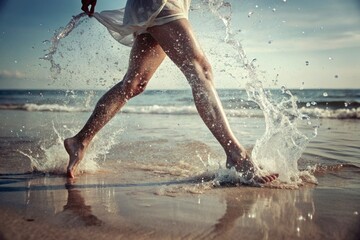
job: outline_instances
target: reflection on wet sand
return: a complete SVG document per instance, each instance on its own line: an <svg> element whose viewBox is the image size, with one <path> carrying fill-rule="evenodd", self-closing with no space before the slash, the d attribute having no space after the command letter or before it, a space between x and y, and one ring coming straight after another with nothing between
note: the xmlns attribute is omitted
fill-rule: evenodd
<svg viewBox="0 0 360 240"><path fill-rule="evenodd" d="M316 228L312 222L313 217L315 213L315 206L311 194L311 189L303 189L302 191L286 190L262 189L247 188L239 189L221 189L226 192L223 197L226 205L226 210L222 217L218 219L216 224L206 233L204 233L200 236L212 239L233 239L237 236L246 236L252 239L267 239L273 236L301 237L304 230L310 230L314 232Z"/></svg>
<svg viewBox="0 0 360 240"><path fill-rule="evenodd" d="M247 214L248 214L252 207L255 203L255 199L247 198L248 199L243 199L243 201L239 202L238 198L230 197L229 198L230 193L225 196L226 204L226 210L224 215L219 219L217 223L213 228L212 234L216 237L226 236L230 237L233 233L236 226L236 221L241 217Z"/></svg>
<svg viewBox="0 0 360 240"><path fill-rule="evenodd" d="M197 187L190 184L148 186L140 185L125 186L94 178L86 179L81 179L77 182L68 182L62 178L42 178L22 182L33 190L24 191L20 183L7 184L6 188L0 185L0 206L14 206L18 209L24 209L22 215L26 222L33 224L45 224L50 228L77 231L82 231L90 228L105 237L113 236L118 234L145 237L149 239L169 238L176 239L184 238L189 239L237 239L246 236L247 239L304 239L336 236L333 239L354 239L358 231L356 225L360 221L357 214L359 206L354 200L360 197L354 193L353 198L342 198L341 189L334 190L306 187L296 190L291 190L245 187L236 187L211 189L201 194L191 194L186 191L189 187ZM343 202L337 206L338 210L332 209L324 203L324 198L328 202ZM164 195L157 195L160 188L173 193L171 197ZM18 190L9 193L11 186ZM329 231L328 224L336 226ZM47 191L43 186L49 186Z"/></svg>
<svg viewBox="0 0 360 240"><path fill-rule="evenodd" d="M68 193L67 201L66 205L64 205L62 214L68 215L67 216L68 221L64 222L70 226L78 226L79 224L83 224L86 226L98 226L102 225L102 221L92 214L91 206L85 204L85 198L81 195L81 191L77 189L74 189L74 184L73 180L68 180L66 186Z"/></svg>

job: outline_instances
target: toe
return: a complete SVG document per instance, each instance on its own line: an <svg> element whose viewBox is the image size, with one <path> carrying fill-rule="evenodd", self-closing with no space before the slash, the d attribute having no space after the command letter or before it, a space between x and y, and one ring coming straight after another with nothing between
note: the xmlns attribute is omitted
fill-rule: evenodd
<svg viewBox="0 0 360 240"><path fill-rule="evenodd" d="M272 180L270 176L264 176L263 178L266 183L269 182L273 181Z"/></svg>
<svg viewBox="0 0 360 240"><path fill-rule="evenodd" d="M73 171L70 169L68 169L67 172L67 177L70 178L75 178Z"/></svg>
<svg viewBox="0 0 360 240"><path fill-rule="evenodd" d="M263 184L271 182L277 179L279 175L280 174L274 174L266 176L261 176L254 178L256 182Z"/></svg>

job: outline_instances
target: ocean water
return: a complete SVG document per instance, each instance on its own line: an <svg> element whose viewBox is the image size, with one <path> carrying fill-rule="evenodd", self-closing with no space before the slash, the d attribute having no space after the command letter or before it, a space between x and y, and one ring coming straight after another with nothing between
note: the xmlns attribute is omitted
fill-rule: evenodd
<svg viewBox="0 0 360 240"><path fill-rule="evenodd" d="M149 181L148 172L155 179L161 176L167 179L181 179L199 176L206 173L231 175L231 172L224 173L225 154L199 117L195 109L190 90L149 90L131 100L113 120L96 137L80 167L80 171L89 174L104 172L121 176L123 182ZM0 109L2 120L0 135L1 156L0 161L0 174L48 173L53 174L64 174L67 163L67 155L62 145L63 139L72 135L80 129L91 113L94 105L104 92L89 90L66 91L62 90L0 90ZM294 174L300 178L303 172L314 174L334 174L340 177L358 178L360 149L359 127L360 109L360 95L358 90L340 89L304 89L302 90L290 90L301 113L307 116L296 125L296 130L307 136L308 141L295 160L298 171ZM232 127L240 142L250 149L267 144L267 148L289 151L286 146L281 144L289 141L288 136L281 136L280 141L259 142L266 134L267 125L263 112L257 104L250 100L245 90L227 89L220 89L219 94ZM265 90L272 98L274 105L288 95L284 90ZM287 175L290 170L277 166L273 170ZM299 179L279 178L286 182L298 182ZM267 167L266 160L260 163Z"/></svg>

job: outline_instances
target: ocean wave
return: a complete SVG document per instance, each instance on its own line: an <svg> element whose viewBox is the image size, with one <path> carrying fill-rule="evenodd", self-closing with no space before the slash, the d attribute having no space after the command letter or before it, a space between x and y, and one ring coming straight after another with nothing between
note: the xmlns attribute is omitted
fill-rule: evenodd
<svg viewBox="0 0 360 240"><path fill-rule="evenodd" d="M121 111L122 113L141 114L157 114L180 115L193 115L198 114L195 105L187 106L164 106L160 105L140 106L126 105ZM36 104L30 103L28 104L4 104L0 105L0 110L18 110L36 112L89 112L93 110L93 107L79 106L73 106L57 104ZM307 107L300 108L301 113L305 114L311 117L334 119L360 119L360 108L325 109L314 107L309 108ZM227 115L233 117L255 117L260 118L264 116L261 110L252 108L240 108L238 109L225 109Z"/></svg>
<svg viewBox="0 0 360 240"><path fill-rule="evenodd" d="M126 113L148 114L161 114L180 115L188 115L197 114L197 110L196 110L195 106L167 106L154 105L150 106L127 106L122 109L121 112Z"/></svg>
<svg viewBox="0 0 360 240"><path fill-rule="evenodd" d="M336 101L332 99L333 100L321 101L315 101L315 100L310 102L308 101L302 101L297 103L299 108L303 107L316 106L317 108L326 109L333 109L333 110L337 109L341 109L345 108L350 109L358 108L360 107L360 103L358 101L352 100L353 101L347 100L342 100Z"/></svg>
<svg viewBox="0 0 360 240"><path fill-rule="evenodd" d="M20 110L32 112L84 112L92 110L90 108L80 107L71 106L56 104L19 104L21 105L13 104L2 104L4 105L0 105L0 110Z"/></svg>
<svg viewBox="0 0 360 240"><path fill-rule="evenodd" d="M355 108L347 109L349 108L338 109L332 110L332 109L312 108L308 108L302 107L300 110L301 112L310 116L311 117L325 118L334 119L360 119L360 106L359 108Z"/></svg>

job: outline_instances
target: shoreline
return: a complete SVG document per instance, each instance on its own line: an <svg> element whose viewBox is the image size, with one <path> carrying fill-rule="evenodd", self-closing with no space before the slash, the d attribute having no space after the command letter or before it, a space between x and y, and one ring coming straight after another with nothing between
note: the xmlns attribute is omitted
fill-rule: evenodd
<svg viewBox="0 0 360 240"><path fill-rule="evenodd" d="M198 184L180 183L170 185L166 182L158 182L158 185L146 183L134 184L122 184L116 176L104 174L100 176L84 174L71 183L64 177L44 177L4 184L4 178L0 187L0 223L0 236L4 239L90 239L110 238L116 239L236 239L240 236L247 236L247 239L263 239L267 237L275 239L351 239L357 239L360 233L359 225L360 194L356 187L344 187L328 180L329 176L319 177L319 186L304 186L296 190L248 187L244 186L236 187L205 188ZM38 186L29 190L8 191L11 188L22 186ZM330 183L327 187L324 183Z"/></svg>

